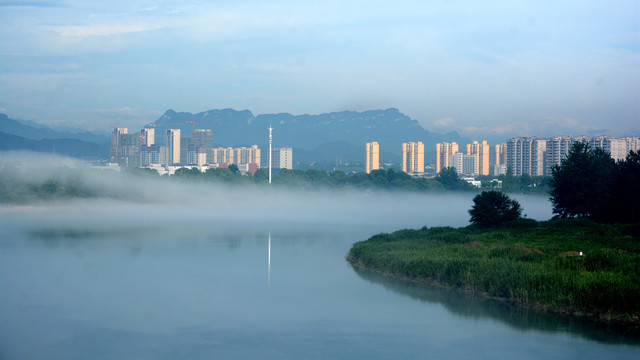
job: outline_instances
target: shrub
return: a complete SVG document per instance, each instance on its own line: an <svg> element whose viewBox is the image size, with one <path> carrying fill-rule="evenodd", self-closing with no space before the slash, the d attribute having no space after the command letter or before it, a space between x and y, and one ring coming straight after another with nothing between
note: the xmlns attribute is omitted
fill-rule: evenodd
<svg viewBox="0 0 640 360"><path fill-rule="evenodd" d="M517 220L521 217L522 210L519 203L500 191L495 191L484 191L473 198L474 206L468 211L471 217L470 222L480 228L496 227L504 223Z"/></svg>

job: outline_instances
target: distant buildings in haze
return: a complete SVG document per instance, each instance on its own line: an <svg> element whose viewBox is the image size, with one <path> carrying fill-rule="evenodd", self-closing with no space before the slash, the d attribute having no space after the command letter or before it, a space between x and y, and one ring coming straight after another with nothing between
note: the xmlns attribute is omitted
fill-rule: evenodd
<svg viewBox="0 0 640 360"><path fill-rule="evenodd" d="M554 165L559 165L566 156L574 143L579 142L587 143L593 148L603 148L615 161L623 160L631 150L640 151L640 137L613 138L609 136L579 137L560 136L551 138L531 137L520 137L509 139L505 144L489 145L486 140L472 142L464 146L464 153L456 142L444 142L435 144L434 170L437 175L446 167L454 167L459 174L465 176L492 175L504 175L509 168L513 175L550 176ZM135 134L129 134L127 128L113 127L110 161L124 167L150 167L158 169L162 174L161 167L170 173L169 167L198 166L202 171L214 167L224 167L235 163L242 172L254 172L261 167L261 152L258 146L231 148L213 147L213 132L209 129L194 129L190 137L181 137L180 129L167 129L164 133L164 144L158 145L155 141L155 128L151 124ZM424 144L418 141L402 143L401 153L402 163L402 171L417 175L425 173ZM292 147L276 147L271 150L272 168L293 169ZM380 147L377 141L365 143L365 173L380 169Z"/></svg>
<svg viewBox="0 0 640 360"><path fill-rule="evenodd" d="M459 174L472 176L483 175L499 175L506 174L507 169L511 169L513 175L552 176L552 167L561 163L575 142L582 142L587 143L593 148L603 148L616 161L623 160L631 150L638 151L640 147L640 137L631 137L615 138L608 136L597 136L593 137L583 136L576 137L564 136L550 138L532 137L520 137L509 139L507 143L491 146L484 140L480 142L476 141L466 145L466 153L460 153L458 143L439 143L435 145L435 169L437 174L446 167L454 167Z"/></svg>
<svg viewBox="0 0 640 360"><path fill-rule="evenodd" d="M365 144L365 171L368 175L371 171L380 169L379 160L379 146L378 142L371 142Z"/></svg>
<svg viewBox="0 0 640 360"><path fill-rule="evenodd" d="M292 169L292 148L288 147L277 147L272 149L272 167L279 169Z"/></svg>
<svg viewBox="0 0 640 360"><path fill-rule="evenodd" d="M459 145L455 142L450 143L444 142L442 143L437 143L435 146L435 172L440 173L444 168L448 167L453 166L453 155L459 152Z"/></svg>
<svg viewBox="0 0 640 360"><path fill-rule="evenodd" d="M587 143L592 148L601 148L610 154L613 159L617 161L625 159L630 150L636 151L640 150L640 137L628 137L616 138L608 136L597 136L593 137L585 136L572 137L568 136L560 136L551 138L531 137L520 137L509 139L506 145L507 161L507 165L512 171L514 175L524 175L551 176L553 165L560 165L561 161L566 157L573 144L577 142Z"/></svg>
<svg viewBox="0 0 640 360"><path fill-rule="evenodd" d="M402 171L406 172L419 173L424 173L424 144L421 142L411 142L407 143L402 143Z"/></svg>
<svg viewBox="0 0 640 360"><path fill-rule="evenodd" d="M209 129L194 129L190 137L181 137L181 129L167 129L164 133L164 144L158 145L155 141L155 129L153 125L149 125L136 134L129 134L127 128L114 128L110 153L110 162L123 167L147 167L156 169L161 173L171 173L181 166L199 167L202 172L208 168L223 167L233 164L237 165L241 172L254 172L261 167L261 152L258 146L231 148L213 147L213 131ZM280 168L293 169L292 147L277 147L272 150L273 161L272 168Z"/></svg>

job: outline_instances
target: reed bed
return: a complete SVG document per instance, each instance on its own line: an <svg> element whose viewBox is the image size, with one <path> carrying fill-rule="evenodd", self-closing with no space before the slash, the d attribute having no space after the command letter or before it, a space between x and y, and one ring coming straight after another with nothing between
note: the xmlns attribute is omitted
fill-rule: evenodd
<svg viewBox="0 0 640 360"><path fill-rule="evenodd" d="M424 228L417 230L402 230L389 234L380 234L353 245L346 259L355 266L412 281L422 281L488 297L497 298L525 307L555 312L586 315L606 320L639 323L640 309L640 239L637 225L603 225L581 220L552 220L540 223L527 219L496 229L482 230L471 227L456 229L445 227Z"/></svg>

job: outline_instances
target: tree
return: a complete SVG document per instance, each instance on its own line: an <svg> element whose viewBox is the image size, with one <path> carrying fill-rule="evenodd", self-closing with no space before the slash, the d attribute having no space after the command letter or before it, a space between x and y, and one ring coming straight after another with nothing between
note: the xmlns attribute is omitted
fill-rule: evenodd
<svg viewBox="0 0 640 360"><path fill-rule="evenodd" d="M190 168L182 167L175 171L173 176L177 179L186 180L196 180L201 178L202 177L202 173L201 172L198 168L194 167Z"/></svg>
<svg viewBox="0 0 640 360"><path fill-rule="evenodd" d="M562 160L560 164L552 167L552 178L550 182L551 189L550 193L553 206L553 213L562 218L571 217L589 217L598 220L605 220L611 218L614 205L612 198L614 183L617 172L617 166L615 162L607 152L599 148L592 150L587 143L575 142L572 146L566 158Z"/></svg>
<svg viewBox="0 0 640 360"><path fill-rule="evenodd" d="M619 173L615 180L612 202L616 205L617 220L628 222L640 222L640 151L630 151L625 160L617 165Z"/></svg>
<svg viewBox="0 0 640 360"><path fill-rule="evenodd" d="M228 167L223 168L210 168L205 172L204 177L206 181L219 181L227 183L238 183L242 181L242 176L239 171L235 173Z"/></svg>
<svg viewBox="0 0 640 360"><path fill-rule="evenodd" d="M470 222L481 228L495 227L506 222L517 220L521 217L522 210L519 203L515 200L509 198L509 196L502 192L493 190L491 191L484 191L473 198L474 204L468 212L471 215Z"/></svg>
<svg viewBox="0 0 640 360"><path fill-rule="evenodd" d="M259 184L268 183L268 169L258 169L255 173L253 178L254 182L254 183Z"/></svg>
<svg viewBox="0 0 640 360"><path fill-rule="evenodd" d="M445 188L450 189L454 189L458 188L459 184L459 180L457 172L455 167L447 167L443 169L438 174L435 179L441 183Z"/></svg>
<svg viewBox="0 0 640 360"><path fill-rule="evenodd" d="M507 170L505 175L501 175L500 178L502 181L502 190L506 192L513 192L520 191L520 182L517 177L513 175L513 169L509 166Z"/></svg>
<svg viewBox="0 0 640 360"><path fill-rule="evenodd" d="M124 168L126 173L134 175L143 176L159 176L159 172L155 169L139 167L132 167L130 168Z"/></svg>

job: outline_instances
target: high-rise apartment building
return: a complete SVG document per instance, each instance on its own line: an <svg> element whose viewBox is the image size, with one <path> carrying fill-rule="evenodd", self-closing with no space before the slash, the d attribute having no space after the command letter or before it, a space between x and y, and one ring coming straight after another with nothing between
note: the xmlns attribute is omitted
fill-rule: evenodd
<svg viewBox="0 0 640 360"><path fill-rule="evenodd" d="M626 145L626 151L627 155L630 151L640 151L640 137L622 137L624 138L620 138L625 141Z"/></svg>
<svg viewBox="0 0 640 360"><path fill-rule="evenodd" d="M141 146L151 146L155 144L155 128L142 128L140 132L141 142Z"/></svg>
<svg viewBox="0 0 640 360"><path fill-rule="evenodd" d="M110 161L115 163L122 159L124 155L123 154L123 150L121 147L121 135L129 133L127 128L119 128L115 127L112 133L112 142L110 150Z"/></svg>
<svg viewBox="0 0 640 360"><path fill-rule="evenodd" d="M239 166L246 164L255 164L256 169L260 168L261 160L261 150L257 145L253 145L249 147L232 148L230 147L224 148L220 148L208 149L208 163L227 164L235 164ZM291 154L291 148L285 148L290 150L282 156L288 160L287 166L290 166Z"/></svg>
<svg viewBox="0 0 640 360"><path fill-rule="evenodd" d="M165 144L167 148L167 165L172 165L180 163L180 158L181 148L180 146L181 142L180 133L180 129L168 129L165 133Z"/></svg>
<svg viewBox="0 0 640 360"><path fill-rule="evenodd" d="M198 147L213 148L213 131L210 129L195 129L193 133L193 145Z"/></svg>
<svg viewBox="0 0 640 360"><path fill-rule="evenodd" d="M506 159L507 159L506 155L507 151L507 145L508 144L504 143L503 144L499 144L494 146L494 164L497 165L506 164Z"/></svg>
<svg viewBox="0 0 640 360"><path fill-rule="evenodd" d="M235 160L234 163L239 164L257 164L258 169L260 166L261 152L257 145L254 145L249 148L247 147L243 147L234 149L234 156Z"/></svg>
<svg viewBox="0 0 640 360"><path fill-rule="evenodd" d="M441 172L444 168L448 167L453 166L453 154L459 152L459 148L458 144L454 142L450 143L442 142L444 143L437 143L435 146L435 169L436 173Z"/></svg>
<svg viewBox="0 0 640 360"><path fill-rule="evenodd" d="M547 143L546 139L535 137L528 137L517 138L509 139L507 143L507 165L511 170L514 175L519 176L525 174L537 176L544 175L545 169L545 155Z"/></svg>
<svg viewBox="0 0 640 360"><path fill-rule="evenodd" d="M457 173L461 175L468 175L473 176L477 175L478 162L478 158L477 154L464 154L460 152L456 152L452 157L452 162L451 166L455 168Z"/></svg>
<svg viewBox="0 0 640 360"><path fill-rule="evenodd" d="M545 158L545 166L544 175L551 176L551 170L552 166L560 164L562 159L566 157L574 142L576 142L576 138L568 136L559 136L548 139L547 138L547 142Z"/></svg>
<svg viewBox="0 0 640 360"><path fill-rule="evenodd" d="M112 133L112 146L116 146L120 145L120 135L129 133L128 132L128 128L120 128L114 127L114 129Z"/></svg>
<svg viewBox="0 0 640 360"><path fill-rule="evenodd" d="M474 174L479 175L489 175L490 151L490 147L487 142L484 140L480 142L474 140L472 144L466 144L466 155L477 155L476 167L474 173Z"/></svg>
<svg viewBox="0 0 640 360"><path fill-rule="evenodd" d="M584 136L573 137L569 136L559 136L546 139L534 137L530 138L524 137L509 139L507 143L507 165L512 170L514 175L542 175L551 176L553 166L560 165L562 160L567 156L574 143L578 142L587 143L592 148L601 148L611 155L614 160L624 160L629 150L629 144L633 144L635 140L640 144L640 137L616 138L608 136L598 136L594 137Z"/></svg>
<svg viewBox="0 0 640 360"><path fill-rule="evenodd" d="M234 149L230 147L225 148L219 147L221 148L215 148L210 150L208 158L210 163L214 163L221 164L221 163L228 164L232 164L234 161L234 153L235 153Z"/></svg>
<svg viewBox="0 0 640 360"><path fill-rule="evenodd" d="M193 136L181 136L180 139L180 159L179 163L182 164L188 164L188 156L189 150L192 146L192 144Z"/></svg>
<svg viewBox="0 0 640 360"><path fill-rule="evenodd" d="M189 145L187 151L187 155L186 164L191 165L204 166L207 162L207 153L205 147L197 147L193 145Z"/></svg>
<svg viewBox="0 0 640 360"><path fill-rule="evenodd" d="M507 164L507 143L502 143L504 144L499 144L494 146L493 159L493 168L492 175L502 175L506 174Z"/></svg>
<svg viewBox="0 0 640 360"><path fill-rule="evenodd" d="M365 170L368 175L371 171L380 169L379 162L379 146L378 142L371 142L365 144Z"/></svg>
<svg viewBox="0 0 640 360"><path fill-rule="evenodd" d="M402 170L405 172L424 173L424 144L421 142L410 142L408 143L402 143Z"/></svg>
<svg viewBox="0 0 640 360"><path fill-rule="evenodd" d="M114 128L112 135L112 145L110 151L110 161L125 167L132 166L140 166L140 160L139 156L141 144L141 136L138 134L129 134L127 128Z"/></svg>
<svg viewBox="0 0 640 360"><path fill-rule="evenodd" d="M625 159L627 154L628 154L626 141L623 139L617 139L610 136L597 136L589 139L589 143L591 148L601 148L609 153L615 161L620 161Z"/></svg>
<svg viewBox="0 0 640 360"><path fill-rule="evenodd" d="M272 149L272 168L288 169L292 169L292 148L288 147L277 147Z"/></svg>

